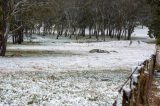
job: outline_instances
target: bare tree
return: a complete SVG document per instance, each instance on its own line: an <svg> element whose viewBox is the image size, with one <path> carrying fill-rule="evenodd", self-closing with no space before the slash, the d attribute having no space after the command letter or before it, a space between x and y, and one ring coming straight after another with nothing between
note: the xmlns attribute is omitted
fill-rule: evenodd
<svg viewBox="0 0 160 106"><path fill-rule="evenodd" d="M17 31L21 29L22 28L22 24L17 24L17 26L15 30L14 28L11 32L11 24L14 19L15 22L19 21L18 22L21 20L17 20L17 18L18 14L22 14L23 13L28 12L34 8L35 7L40 7L44 6L44 8L52 7L53 5L54 4L55 4L54 0L45 0L47 1L39 0L34 1L30 0L1 0L2 16L2 26L0 40L0 56L5 56L7 44L7 41L9 33L12 33Z"/></svg>

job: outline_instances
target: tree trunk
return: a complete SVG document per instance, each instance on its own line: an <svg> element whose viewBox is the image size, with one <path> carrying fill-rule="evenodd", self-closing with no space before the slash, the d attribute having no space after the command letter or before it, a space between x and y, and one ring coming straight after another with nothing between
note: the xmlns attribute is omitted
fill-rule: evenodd
<svg viewBox="0 0 160 106"><path fill-rule="evenodd" d="M93 28L89 27L89 38L92 38L92 29Z"/></svg>
<svg viewBox="0 0 160 106"><path fill-rule="evenodd" d="M10 27L10 24L8 22L6 25L6 30L4 34L4 36L3 34L1 38L0 49L0 56L5 56L7 44L8 35Z"/></svg>
<svg viewBox="0 0 160 106"><path fill-rule="evenodd" d="M128 32L127 40L131 40L131 36L132 32L131 31L131 27L130 29L129 27Z"/></svg>
<svg viewBox="0 0 160 106"><path fill-rule="evenodd" d="M6 21L8 21L7 17L8 18L7 14L8 16L8 4L9 0L2 0L2 13L3 11L2 16L2 34L0 36L0 56L5 56L7 44L8 35L10 28L10 24Z"/></svg>
<svg viewBox="0 0 160 106"><path fill-rule="evenodd" d="M6 46L8 45L4 42L6 42L4 38L2 40L4 41L1 42L0 49L0 56L5 56L6 50Z"/></svg>

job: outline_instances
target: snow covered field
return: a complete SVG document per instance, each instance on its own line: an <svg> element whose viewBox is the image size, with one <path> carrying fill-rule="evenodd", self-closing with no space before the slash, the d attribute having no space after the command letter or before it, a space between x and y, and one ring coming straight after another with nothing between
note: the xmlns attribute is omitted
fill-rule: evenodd
<svg viewBox="0 0 160 106"><path fill-rule="evenodd" d="M7 49L8 51L8 57L0 57L0 106L38 106L111 106L118 94L119 89L131 72L130 69L134 66L136 66L141 63L145 60L150 58L151 55L155 53L155 45L142 42L133 41L130 46L130 41L112 41L108 42L88 43L79 43L68 41L69 40L64 41L54 42L56 41L48 38L43 38L36 36L35 42L40 42L33 45L28 44L18 45L13 45L9 44ZM99 49L107 51L109 53L90 53L90 51L94 49Z"/></svg>
<svg viewBox="0 0 160 106"><path fill-rule="evenodd" d="M33 73L27 72L14 73L6 74L1 74L0 79L1 79L0 92L0 103L3 104L11 104L11 106L34 106L87 106L112 106L112 104L116 98L118 94L117 92L119 88L123 83L126 77L130 74L126 71L122 70L112 71L112 72L105 70L106 71L85 72L77 73L79 72L71 73L59 73L37 72L31 72Z"/></svg>
<svg viewBox="0 0 160 106"><path fill-rule="evenodd" d="M131 46L129 46L129 41L112 41L112 42L90 43L52 43L44 45L33 45L35 46L27 45L9 45L8 47L8 51L21 51L23 56L23 52L25 52L29 54L31 52L38 51L42 53L42 56L35 56L37 55L26 57L28 56L10 57L0 58L1 59L0 64L0 70L4 72L25 71L43 71L60 72L73 71L94 70L105 70L126 69L130 69L131 67L139 64L151 56L155 52L155 48L154 45L141 42L139 45L137 41L133 42ZM109 53L90 53L88 52L93 49L100 49L105 50L111 52ZM45 52L52 54L47 56L43 56L43 52L45 55Z"/></svg>

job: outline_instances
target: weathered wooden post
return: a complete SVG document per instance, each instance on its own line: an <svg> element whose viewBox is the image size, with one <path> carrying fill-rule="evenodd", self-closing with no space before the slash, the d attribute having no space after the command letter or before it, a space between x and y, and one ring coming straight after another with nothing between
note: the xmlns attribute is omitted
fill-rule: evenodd
<svg viewBox="0 0 160 106"><path fill-rule="evenodd" d="M130 95L129 97L126 97L126 93L128 93L128 90L126 90L123 88L124 92L123 93L123 97L122 106L149 106L149 98L148 98L150 95L150 90L152 85L153 77L155 69L156 56L154 54L151 58L145 61L140 65L135 68L133 72L129 78L130 78L130 88L129 86L130 92L129 91ZM124 83L123 87L126 85L126 81L125 84ZM158 55L160 56L160 52ZM159 59L160 57L156 57ZM128 79L127 82L129 81ZM159 62L158 64L160 64Z"/></svg>
<svg viewBox="0 0 160 106"><path fill-rule="evenodd" d="M156 60L156 70L160 71L160 45L157 45Z"/></svg>

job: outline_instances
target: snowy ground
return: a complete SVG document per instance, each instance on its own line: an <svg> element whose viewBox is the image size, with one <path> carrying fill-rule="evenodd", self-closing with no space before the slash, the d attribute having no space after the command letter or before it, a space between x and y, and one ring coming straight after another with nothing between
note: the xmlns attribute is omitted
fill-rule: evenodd
<svg viewBox="0 0 160 106"><path fill-rule="evenodd" d="M0 58L0 105L7 104L13 106L78 106L112 106L113 102L117 96L117 92L131 72L130 69L134 66L136 66L142 62L150 57L155 51L155 45L142 42L133 41L132 45L128 45L131 43L128 41L116 41L93 43L78 43L68 40L64 41L64 39L56 41L48 38L44 38L36 36L32 42L39 42L37 43L19 45L13 45L9 44L7 49L8 51L8 57ZM107 51L111 53L90 53L88 52L93 49L101 49Z"/></svg>
<svg viewBox="0 0 160 106"><path fill-rule="evenodd" d="M142 27L143 26L138 26L137 28L136 26L134 33L132 35L132 40L140 40L146 42L152 43L156 41L155 40L154 38L150 38L148 35L149 28L148 30L148 28L144 26Z"/></svg>
<svg viewBox="0 0 160 106"><path fill-rule="evenodd" d="M4 72L15 71L45 71L60 72L73 71L94 70L105 70L126 69L130 69L132 66L137 65L144 61L146 59L150 57L155 51L155 46L150 44L148 44L141 42L139 45L137 41L133 42L131 46L129 46L130 41L114 41L110 42L90 43L49 43L41 45L9 45L8 47L8 51L15 52L19 51L22 55L23 56L16 57L10 57L0 58L1 59L0 64L0 70ZM109 51L111 53L90 53L88 52L93 49L100 49ZM40 55L41 52L41 57L35 55L33 56L27 56L23 55L23 52L27 53L36 52L37 50ZM51 55L43 56L43 55L50 53L49 54Z"/></svg>
<svg viewBox="0 0 160 106"><path fill-rule="evenodd" d="M129 75L127 71L122 70L119 70L115 71L97 71L90 73L91 72L87 72L77 73L79 72L71 73L59 73L37 72L28 73L26 72L19 73L1 74L0 96L1 94L0 100L1 104L13 104L10 106L18 106L16 105L25 106L29 105L33 106L34 103L37 106L112 106L112 104L116 98L118 94L117 92L127 76ZM51 105L46 105L46 104L50 104Z"/></svg>

